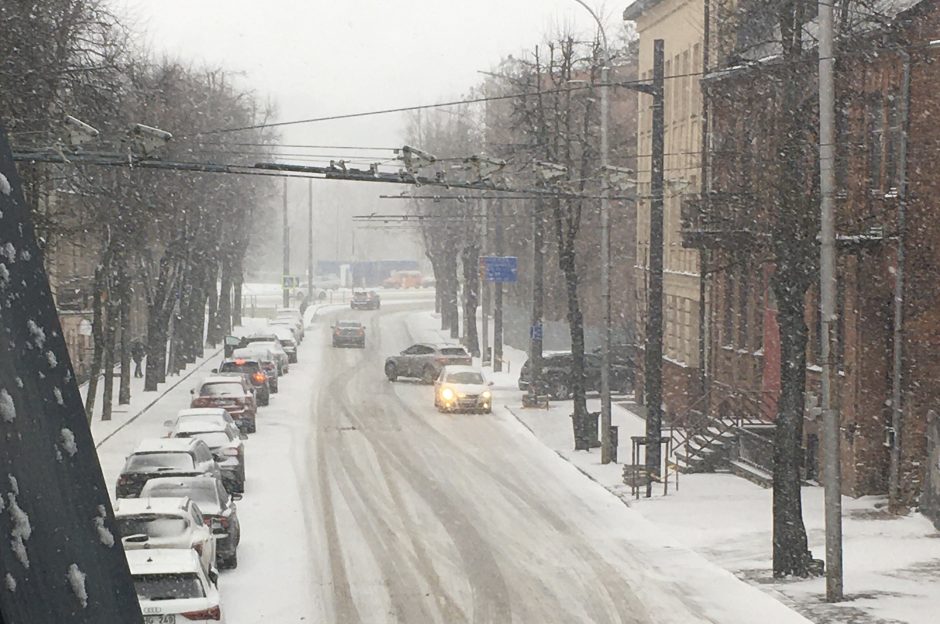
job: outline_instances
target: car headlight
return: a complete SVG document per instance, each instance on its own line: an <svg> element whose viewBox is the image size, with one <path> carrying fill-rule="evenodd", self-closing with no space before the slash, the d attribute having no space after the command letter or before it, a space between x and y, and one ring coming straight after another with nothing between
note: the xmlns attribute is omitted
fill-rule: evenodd
<svg viewBox="0 0 940 624"><path fill-rule="evenodd" d="M482 398L487 401L490 400L491 396L491 392L489 391L484 391L481 395Z"/></svg>
<svg viewBox="0 0 940 624"><path fill-rule="evenodd" d="M447 401L453 400L455 397L454 391L450 388L444 388L441 393L442 398Z"/></svg>

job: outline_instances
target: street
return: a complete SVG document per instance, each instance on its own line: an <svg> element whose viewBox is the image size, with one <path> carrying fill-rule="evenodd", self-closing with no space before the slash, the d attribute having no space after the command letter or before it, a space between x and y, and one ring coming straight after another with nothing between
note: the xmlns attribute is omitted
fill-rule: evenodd
<svg viewBox="0 0 940 624"><path fill-rule="evenodd" d="M383 358L412 344L404 319L432 303L401 292L379 312L354 312L334 306L316 318L280 393L259 413L258 432L248 439L246 497L238 504L243 530L238 569L223 572L221 586L226 621L236 623L320 621L339 622L600 622L748 622L749 608L766 607L781 622L804 621L775 601L663 540L635 513L541 444L503 409L491 415L439 414L433 407L429 387L405 380L390 384L382 373ZM141 437L160 436L164 419L188 405L190 383L183 383L99 449L108 484L113 484L124 457ZM367 349L334 349L329 346L330 320L354 317L367 324ZM724 583L733 584L738 606L713 599ZM498 396L514 396L511 390L497 388Z"/></svg>

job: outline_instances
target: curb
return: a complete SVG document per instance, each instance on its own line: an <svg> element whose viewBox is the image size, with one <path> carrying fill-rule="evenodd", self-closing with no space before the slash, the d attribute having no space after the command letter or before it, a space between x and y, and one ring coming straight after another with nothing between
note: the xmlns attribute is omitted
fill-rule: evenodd
<svg viewBox="0 0 940 624"><path fill-rule="evenodd" d="M115 435L144 414L167 394L209 363L224 350L224 346L216 350L206 357L204 362L181 376L172 384L166 387L151 401L140 411L135 415L127 420L101 440L95 444L95 449L98 449Z"/></svg>

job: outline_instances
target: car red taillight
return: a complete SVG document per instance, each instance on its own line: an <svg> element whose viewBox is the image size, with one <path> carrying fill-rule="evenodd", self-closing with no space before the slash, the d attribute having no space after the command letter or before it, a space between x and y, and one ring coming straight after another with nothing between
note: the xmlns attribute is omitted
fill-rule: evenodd
<svg viewBox="0 0 940 624"><path fill-rule="evenodd" d="M186 612L181 614L184 618L191 620L221 620L221 609L219 605L207 609L198 611Z"/></svg>
<svg viewBox="0 0 940 624"><path fill-rule="evenodd" d="M258 372L254 373L253 378L255 382L260 384L265 382L267 380L267 376L262 372Z"/></svg>

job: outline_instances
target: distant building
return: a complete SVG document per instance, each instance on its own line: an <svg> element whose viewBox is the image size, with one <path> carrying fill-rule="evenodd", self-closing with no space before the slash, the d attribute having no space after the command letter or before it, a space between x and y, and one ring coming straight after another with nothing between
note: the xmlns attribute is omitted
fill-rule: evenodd
<svg viewBox="0 0 940 624"><path fill-rule="evenodd" d="M639 37L638 78L651 81L653 70L653 40L663 39L665 44L665 102L664 291L663 398L667 416L686 412L697 403L701 394L700 327L700 263L697 249L684 246L681 235L681 207L684 198L697 195L701 189L702 97L699 81L703 66L704 28L702 0L637 0L624 11L624 20L635 22ZM636 243L636 272L638 345L642 348L645 335L648 277L652 134L651 98L644 94L632 95L638 99L637 130L638 193ZM638 399L642 400L643 379L642 372L637 379Z"/></svg>

